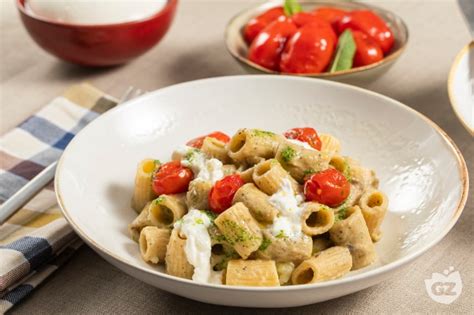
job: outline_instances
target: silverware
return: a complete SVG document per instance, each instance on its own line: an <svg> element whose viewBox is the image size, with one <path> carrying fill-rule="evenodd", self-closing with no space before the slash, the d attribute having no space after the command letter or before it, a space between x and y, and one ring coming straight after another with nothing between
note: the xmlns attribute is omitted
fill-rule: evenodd
<svg viewBox="0 0 474 315"><path fill-rule="evenodd" d="M57 165L57 161L48 166L8 199L0 206L0 224L2 224L12 215L29 201L45 186L54 178ZM118 105L146 93L146 91L130 86L124 93L118 101Z"/></svg>

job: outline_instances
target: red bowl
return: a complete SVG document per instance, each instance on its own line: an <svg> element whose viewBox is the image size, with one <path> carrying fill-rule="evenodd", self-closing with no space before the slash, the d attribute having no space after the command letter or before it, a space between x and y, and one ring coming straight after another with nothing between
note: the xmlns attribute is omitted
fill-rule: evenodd
<svg viewBox="0 0 474 315"><path fill-rule="evenodd" d="M141 20L122 23L102 25L77 25L54 21L33 15L26 11L24 6L25 0L17 0L17 5L22 21L33 40L46 51L64 60L85 66L111 66L125 63L147 51L160 41L171 25L177 6L177 0L170 0L162 10L151 16Z"/></svg>

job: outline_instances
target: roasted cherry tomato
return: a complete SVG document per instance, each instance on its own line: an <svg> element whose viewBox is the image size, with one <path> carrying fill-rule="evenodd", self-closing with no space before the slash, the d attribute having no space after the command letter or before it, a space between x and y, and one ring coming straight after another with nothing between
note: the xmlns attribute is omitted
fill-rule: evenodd
<svg viewBox="0 0 474 315"><path fill-rule="evenodd" d="M220 132L221 131L217 131L211 133L191 140L186 143L187 146L195 147L200 149L202 146L205 138L208 137L214 138L225 143L229 142L230 141L230 137L224 133Z"/></svg>
<svg viewBox="0 0 474 315"><path fill-rule="evenodd" d="M317 150L321 150L322 143L315 129L313 128L307 127L303 127L305 128L294 128L289 130L284 133L284 136L288 139L293 139L308 143L310 146Z"/></svg>
<svg viewBox="0 0 474 315"><path fill-rule="evenodd" d="M236 192L240 187L244 185L243 179L239 175L233 174L235 175L229 175L218 181L215 184L212 188L209 194L209 205L212 211L216 213L220 213L227 209L232 205L232 201Z"/></svg>
<svg viewBox="0 0 474 315"><path fill-rule="evenodd" d="M342 19L347 13L348 12L337 8L325 7L321 7L316 9L312 12L312 13L315 17L323 19L330 23L334 30L336 31L339 23Z"/></svg>
<svg viewBox="0 0 474 315"><path fill-rule="evenodd" d="M332 36L333 36L333 40L336 45L337 41L337 36L330 24L324 19L318 17L314 14L311 12L301 12L294 14L291 18L294 23L299 27L301 27L307 24L313 23L317 23L318 27L326 32Z"/></svg>
<svg viewBox="0 0 474 315"><path fill-rule="evenodd" d="M250 46L248 55L248 59L255 63L260 65L268 69L278 71L279 69L279 64L282 52L288 39L297 31L297 28L291 20L286 18L282 18L272 22L259 33Z"/></svg>
<svg viewBox="0 0 474 315"><path fill-rule="evenodd" d="M319 73L325 70L331 60L335 48L335 44L334 40L335 36L331 28L321 28L320 23L309 23L300 28L288 41L282 54L280 64L280 71L288 73Z"/></svg>
<svg viewBox="0 0 474 315"><path fill-rule="evenodd" d="M282 16L284 16L284 11L282 7L276 7L271 9L258 16L251 19L246 25L244 29L244 37L248 45L250 45L257 35L270 23Z"/></svg>
<svg viewBox="0 0 474 315"><path fill-rule="evenodd" d="M174 194L186 192L188 189L189 183L193 178L193 172L189 168L182 166L179 161L172 161L162 165L156 172L153 177L152 186L153 190L157 195L166 194Z"/></svg>
<svg viewBox="0 0 474 315"><path fill-rule="evenodd" d="M304 184L304 191L306 200L319 202L328 206L333 207L340 205L349 195L350 191L350 184L342 173L335 169L331 168L311 176Z"/></svg>
<svg viewBox="0 0 474 315"><path fill-rule="evenodd" d="M384 54L388 53L392 47L394 42L394 38L393 34L383 19L382 19L372 11L366 10L355 10L343 17L338 26L339 33L341 33L347 28L364 32L375 40L380 46Z"/></svg>
<svg viewBox="0 0 474 315"><path fill-rule="evenodd" d="M382 50L377 42L366 34L359 31L352 31L353 36L356 46L356 51L353 64L355 68L356 67L368 65L382 60L384 56Z"/></svg>

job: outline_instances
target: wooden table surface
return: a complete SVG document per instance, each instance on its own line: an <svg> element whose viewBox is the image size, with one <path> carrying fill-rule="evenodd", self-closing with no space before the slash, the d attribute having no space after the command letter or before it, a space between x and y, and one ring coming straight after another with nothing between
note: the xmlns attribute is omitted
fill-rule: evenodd
<svg viewBox="0 0 474 315"><path fill-rule="evenodd" d="M242 0L181 0L176 19L170 31L159 45L142 57L124 66L105 69L87 69L61 62L38 48L28 36L20 21L12 0L0 0L1 27L0 32L0 134L5 132L36 111L72 84L86 80L110 94L119 96L130 84L149 91L180 82L209 77L245 74L226 51L223 42L223 30L227 21L240 10L253 3ZM379 6L392 10L405 20L410 30L410 41L406 52L395 66L378 80L361 86L396 99L423 113L442 127L460 148L468 164L469 171L473 173L474 148L472 139L459 123L450 106L446 87L449 67L458 51L469 42L470 36L454 1L449 0L405 1L376 1ZM285 313L300 313L307 314L336 312L371 313L473 313L473 230L474 208L471 196L459 221L450 233L436 246L392 279L366 290L331 301L299 308L278 310L259 310L262 314ZM242 313L244 309L214 306L188 300L157 289L132 278L107 263L84 245L70 261L52 276L21 304L14 309L15 313L25 314L78 313L209 313ZM460 271L464 285L463 294L451 305L438 304L430 299L425 290L424 279L430 278L433 272L440 272L450 266Z"/></svg>

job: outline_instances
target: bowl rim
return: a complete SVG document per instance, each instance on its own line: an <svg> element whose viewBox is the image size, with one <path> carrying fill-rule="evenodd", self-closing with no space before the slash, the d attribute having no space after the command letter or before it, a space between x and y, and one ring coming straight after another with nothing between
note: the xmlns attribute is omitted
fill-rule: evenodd
<svg viewBox="0 0 474 315"><path fill-rule="evenodd" d="M344 5L352 6L355 8L368 9L382 12L393 16L400 24L405 35L406 39L399 48L388 55L381 60L369 65L357 67L332 73L328 72L314 73L288 73L271 70L257 64L242 56L230 46L229 35L231 31L231 27L235 22L239 18L243 15L257 10L262 7L271 8L282 5L278 2L267 2L262 4L256 5L241 11L232 17L227 24L224 33L224 38L227 51L236 59L250 67L258 70L267 74L287 75L301 77L324 78L329 78L356 73L379 67L394 61L399 58L404 51L405 51L409 41L409 31L407 26L403 19L391 11L369 4L356 2L350 3L344 3ZM299 3L306 4L325 4L334 6L340 3L335 2L314 0L303 0Z"/></svg>
<svg viewBox="0 0 474 315"><path fill-rule="evenodd" d="M42 23L68 28L80 28L89 29L106 28L127 26L131 26L140 24L154 19L164 14L172 9L177 4L178 0L168 0L165 6L160 10L150 15L137 20L116 23L98 24L77 24L54 20L36 14L32 14L26 10L24 3L29 0L15 0L16 6L19 12L23 15L39 22L44 22Z"/></svg>
<svg viewBox="0 0 474 315"><path fill-rule="evenodd" d="M474 137L474 127L470 127L467 123L464 118L460 113L459 106L455 98L454 87L454 77L460 63L465 54L469 52L474 53L474 40L466 45L459 51L454 60L450 68L447 84L448 94L451 106L455 114L462 125L470 134L470 135Z"/></svg>
<svg viewBox="0 0 474 315"><path fill-rule="evenodd" d="M458 162L457 166L461 180L461 193L453 214L445 228L437 237L430 239L425 246L416 251L387 264L347 278L342 278L319 283L274 287L263 287L229 286L217 284L200 283L170 275L157 270L152 270L138 265L134 262L120 257L99 244L87 235L74 221L64 203L59 182L65 158L69 152L67 146L58 163L54 183L56 197L63 215L74 230L81 238L101 255L105 255L126 267L143 272L151 276L157 276L168 280L200 287L233 291L260 292L303 291L323 288L372 279L389 273L407 264L423 254L443 239L446 234L451 230L459 218L466 204L469 188L469 179L467 166L462 154L452 139L434 122L423 114L396 100L378 93L348 84L320 79L316 80L312 78L297 77L284 75L280 76L264 75L257 76L253 75L240 75L236 76L226 76L189 81L173 85L153 91L130 101L118 107L113 108L100 116L79 132L80 133L92 124L97 124L107 116L134 106L134 104L170 90L177 89L183 86L189 86L225 80L287 80L313 82L317 84L338 86L355 92L369 94L382 100L387 101L400 108L418 116L431 126L441 137ZM77 135L72 140L70 144L77 141Z"/></svg>

